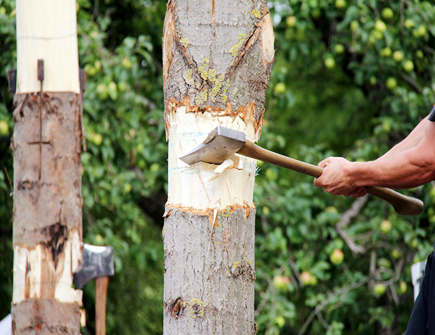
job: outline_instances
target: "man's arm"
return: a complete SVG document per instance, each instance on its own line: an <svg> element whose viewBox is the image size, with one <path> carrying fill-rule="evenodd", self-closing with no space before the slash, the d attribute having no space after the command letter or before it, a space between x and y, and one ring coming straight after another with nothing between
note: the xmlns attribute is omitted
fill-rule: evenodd
<svg viewBox="0 0 435 335"><path fill-rule="evenodd" d="M315 185L323 187L327 191L335 194L352 195L357 196L365 194L362 187L367 186L383 186L397 188L403 188L412 187L426 183L434 179L435 175L435 123L425 118L417 126L407 137L406 139L401 142L375 161L367 162L349 162L343 158L335 157L331 157L326 159L319 164L324 170L321 176L315 180Z"/></svg>
<svg viewBox="0 0 435 335"><path fill-rule="evenodd" d="M420 121L416 127L409 133L407 137L393 147L382 156L380 157L387 157L392 154L409 149L416 146L423 137L424 135L424 128L428 121L428 115L427 117Z"/></svg>

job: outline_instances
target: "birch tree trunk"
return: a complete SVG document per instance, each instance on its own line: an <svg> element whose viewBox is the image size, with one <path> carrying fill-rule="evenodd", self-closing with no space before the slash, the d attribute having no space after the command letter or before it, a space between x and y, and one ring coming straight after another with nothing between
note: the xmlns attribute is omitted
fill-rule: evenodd
<svg viewBox="0 0 435 335"><path fill-rule="evenodd" d="M77 43L76 10L75 0L17 0L17 90L14 101L15 105L13 116L15 122L12 146L14 154L14 206L13 221L14 271L12 313L14 334L80 334L80 309L83 291L72 289L73 273L78 269L81 257L82 221L81 204L81 102ZM42 60L44 66L37 71L38 60Z"/></svg>
<svg viewBox="0 0 435 335"><path fill-rule="evenodd" d="M169 145L168 192L163 233L165 258L164 293L164 335L186 334L193 335L210 335L214 334L237 335L255 334L254 301L255 262L254 255L255 207L253 200L253 192L256 164L255 160L242 157L234 157L218 170L213 164L199 163L189 167L177 158L201 142L218 124L245 132L249 139L255 141L260 135L264 110L265 96L274 55L274 40L272 22L264 0L234 1L169 0L165 21L163 63L164 61L165 123Z"/></svg>

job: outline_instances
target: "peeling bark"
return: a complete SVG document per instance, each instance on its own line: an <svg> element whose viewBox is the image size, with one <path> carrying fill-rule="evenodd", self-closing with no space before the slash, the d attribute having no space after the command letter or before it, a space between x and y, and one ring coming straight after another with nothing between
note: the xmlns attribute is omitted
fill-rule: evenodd
<svg viewBox="0 0 435 335"><path fill-rule="evenodd" d="M243 131L250 140L258 140L261 132L265 99L274 53L273 46L274 40L272 22L264 0L230 1L170 0L167 7L163 45L165 109L165 126L169 149L168 169L169 181L163 233L165 256L164 321L164 335L186 334L193 335L206 335L227 334L238 335L255 334L256 330L254 319L254 291L255 269L254 248L255 206L252 199L256 164L255 160L236 156L218 168L213 164L199 163L189 167L177 158L205 139L210 130L219 125Z"/></svg>
<svg viewBox="0 0 435 335"><path fill-rule="evenodd" d="M79 308L82 298L82 291L72 288L73 273L78 270L81 260L82 221L81 174L81 134L80 113L81 95L73 93L43 93L41 102L39 94L18 94L15 98L15 109L13 114L15 123L13 139L14 147L14 229L13 233L14 255L14 272L13 317L15 324L15 334L33 334L37 329L42 334L80 334L80 317ZM41 104L42 129L40 125L38 108ZM58 311L63 311L69 314L63 316ZM42 140L40 144L40 131Z"/></svg>

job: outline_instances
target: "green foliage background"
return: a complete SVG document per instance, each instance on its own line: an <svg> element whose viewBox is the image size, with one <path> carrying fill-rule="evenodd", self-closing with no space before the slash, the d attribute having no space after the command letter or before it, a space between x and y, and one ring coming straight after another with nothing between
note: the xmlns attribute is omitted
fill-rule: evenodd
<svg viewBox="0 0 435 335"><path fill-rule="evenodd" d="M407 0L273 0L271 6L275 28L276 59L271 80L261 144L266 147L315 164L328 155L341 155L353 160L369 160L377 157L402 138L428 113L435 101L435 5L433 1ZM79 0L78 14L80 62L89 75L84 104L88 152L83 154L84 239L87 243L112 245L115 249L117 274L110 283L108 303L108 334L162 334L162 313L163 257L161 236L162 214L166 194L167 172L166 166L167 148L164 136L161 49L162 27L166 3L162 1ZM404 330L413 302L410 265L425 258L432 249L435 226L435 189L428 185L407 192L425 201L425 212L418 217L400 217L384 202L371 198L349 224L342 225L343 214L348 211L354 200L329 195L313 186L311 178L263 164L259 166L255 192L257 208L256 267L256 319L260 334L400 334ZM9 312L12 288L12 155L9 149L12 128L12 97L7 87L6 70L16 66L14 0L0 0L0 318ZM83 334L93 334L94 287L90 284L84 291L89 324ZM330 254L336 249L343 251L344 261L337 265L331 261ZM364 250L361 254L352 252L349 239Z"/></svg>

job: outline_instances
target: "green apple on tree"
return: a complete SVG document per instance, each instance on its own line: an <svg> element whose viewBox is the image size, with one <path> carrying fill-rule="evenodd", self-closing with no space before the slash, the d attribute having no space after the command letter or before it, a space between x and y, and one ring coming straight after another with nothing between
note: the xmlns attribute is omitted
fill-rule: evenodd
<svg viewBox="0 0 435 335"><path fill-rule="evenodd" d="M380 55L384 57L388 57L391 56L392 52L391 48L389 47L385 47L387 48L383 48L380 52Z"/></svg>
<svg viewBox="0 0 435 335"><path fill-rule="evenodd" d="M344 255L341 249L335 248L330 255L330 260L334 265L338 265L342 263L344 258Z"/></svg>
<svg viewBox="0 0 435 335"><path fill-rule="evenodd" d="M294 16L289 16L288 18L287 16L286 23L288 27L294 27L296 24L296 17Z"/></svg>
<svg viewBox="0 0 435 335"><path fill-rule="evenodd" d="M375 24L375 29L380 32L382 32L382 33L386 31L387 27L385 23L381 20L377 20Z"/></svg>
<svg viewBox="0 0 435 335"><path fill-rule="evenodd" d="M404 23L405 27L409 29L415 26L415 25L414 21L410 19L406 19Z"/></svg>
<svg viewBox="0 0 435 335"><path fill-rule="evenodd" d="M393 89L397 87L397 80L395 78L391 77L389 77L386 82L386 87L389 89Z"/></svg>
<svg viewBox="0 0 435 335"><path fill-rule="evenodd" d="M305 285L310 286L308 285L315 286L317 283L317 278L309 272L305 271L301 273L300 278L301 282Z"/></svg>
<svg viewBox="0 0 435 335"><path fill-rule="evenodd" d="M392 9L387 7L383 9L381 14L384 19L389 19L393 18L394 14L392 10Z"/></svg>
<svg viewBox="0 0 435 335"><path fill-rule="evenodd" d="M391 251L391 255L393 259L398 259L402 256L401 255L400 251L396 248Z"/></svg>
<svg viewBox="0 0 435 335"><path fill-rule="evenodd" d="M336 44L334 48L334 51L338 54L342 54L344 51L345 50L343 45L341 44Z"/></svg>
<svg viewBox="0 0 435 335"><path fill-rule="evenodd" d="M95 68L97 72L100 70L101 70L102 66L101 62L98 60L97 60L94 65Z"/></svg>
<svg viewBox="0 0 435 335"><path fill-rule="evenodd" d="M127 84L124 82L120 82L118 86L120 92L125 92L127 88Z"/></svg>
<svg viewBox="0 0 435 335"><path fill-rule="evenodd" d="M418 28L413 31L413 36L418 38L426 36L427 32L427 29L425 25L421 24Z"/></svg>
<svg viewBox="0 0 435 335"><path fill-rule="evenodd" d="M128 194L131 190L132 188L131 184L127 183L125 184L124 185L124 190L123 188L124 193Z"/></svg>
<svg viewBox="0 0 435 335"><path fill-rule="evenodd" d="M390 232L390 231L392 227L391 222L388 220L383 220L381 223L380 228L383 233L387 233Z"/></svg>
<svg viewBox="0 0 435 335"><path fill-rule="evenodd" d="M358 21L354 20L352 22L351 20L350 27L352 32L356 32L359 28L359 24Z"/></svg>
<svg viewBox="0 0 435 335"><path fill-rule="evenodd" d="M89 138L90 136L90 141L96 145L98 146L101 145L103 139L101 134L97 133L92 133L94 132L90 133Z"/></svg>
<svg viewBox="0 0 435 335"><path fill-rule="evenodd" d="M401 281L399 285L399 294L403 294L406 293L407 289L407 285L405 281Z"/></svg>
<svg viewBox="0 0 435 335"><path fill-rule="evenodd" d="M132 63L128 57L125 57L123 58L121 63L123 67L127 69L131 69L132 65Z"/></svg>
<svg viewBox="0 0 435 335"><path fill-rule="evenodd" d="M282 328L284 326L285 322L285 320L283 316L279 316L277 317L276 317L274 321L275 321L276 325L280 328Z"/></svg>
<svg viewBox="0 0 435 335"><path fill-rule="evenodd" d="M403 64L403 69L404 67L405 71L409 72L413 71L414 67L414 65L412 61L410 60L406 60Z"/></svg>
<svg viewBox="0 0 435 335"><path fill-rule="evenodd" d="M87 75L92 76L94 76L97 72L96 68L93 66L89 64L87 64L84 69L85 69Z"/></svg>
<svg viewBox="0 0 435 335"><path fill-rule="evenodd" d="M402 51L395 51L393 54L393 59L397 62L399 62L403 60L404 56L404 55Z"/></svg>
<svg viewBox="0 0 435 335"><path fill-rule="evenodd" d="M337 8L341 9L345 7L346 7L346 0L336 0L335 5Z"/></svg>
<svg viewBox="0 0 435 335"><path fill-rule="evenodd" d="M329 206L325 208L325 212L328 213L332 213L337 214L338 212L337 208L333 206Z"/></svg>
<svg viewBox="0 0 435 335"><path fill-rule="evenodd" d="M5 120L1 120L0 123L0 135L3 135L4 136L9 134L9 128L8 124Z"/></svg>
<svg viewBox="0 0 435 335"><path fill-rule="evenodd" d="M324 63L327 68L331 69L335 67L335 61L333 57L329 56L325 58Z"/></svg>
<svg viewBox="0 0 435 335"><path fill-rule="evenodd" d="M378 297L383 295L384 294L386 290L386 286L385 285L381 283L378 283L374 285L373 289L374 295Z"/></svg>
<svg viewBox="0 0 435 335"><path fill-rule="evenodd" d="M153 174L154 173L160 170L160 165L157 163L153 163L152 165L151 163L150 170Z"/></svg>
<svg viewBox="0 0 435 335"><path fill-rule="evenodd" d="M276 275L273 280L274 287L279 290L282 291L288 291L290 282L290 278L286 276L284 276Z"/></svg>
<svg viewBox="0 0 435 335"><path fill-rule="evenodd" d="M274 88L274 93L277 95L283 94L286 90L286 87L284 83L280 82L276 84Z"/></svg>
<svg viewBox="0 0 435 335"><path fill-rule="evenodd" d="M108 91L106 85L103 83L101 83L97 85L97 91L100 99L104 100L105 99L108 97Z"/></svg>
<svg viewBox="0 0 435 335"><path fill-rule="evenodd" d="M265 174L267 179L273 181L274 181L278 178L277 171L276 173L275 169L269 168L266 169L266 174Z"/></svg>

